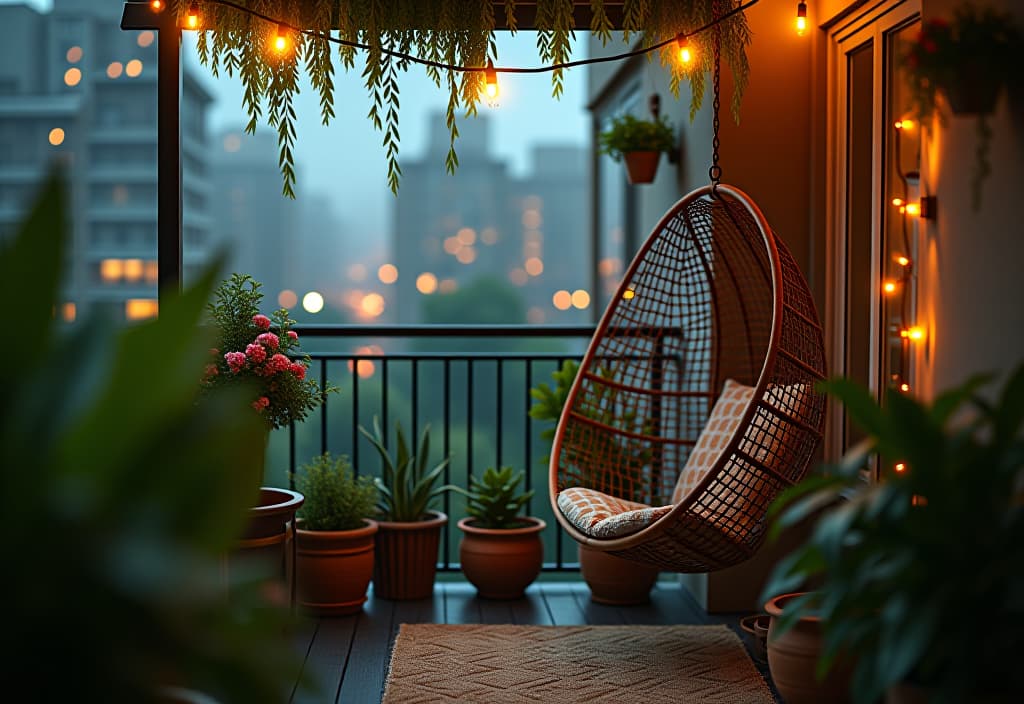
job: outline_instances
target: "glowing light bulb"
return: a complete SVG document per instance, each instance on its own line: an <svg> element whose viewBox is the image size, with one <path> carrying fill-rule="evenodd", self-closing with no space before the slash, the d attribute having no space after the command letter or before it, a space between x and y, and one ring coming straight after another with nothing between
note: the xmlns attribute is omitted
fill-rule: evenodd
<svg viewBox="0 0 1024 704"><path fill-rule="evenodd" d="M807 27L807 3L802 1L798 4L796 22L796 31L799 36L803 36L805 34Z"/></svg>
<svg viewBox="0 0 1024 704"><path fill-rule="evenodd" d="M910 391L910 386L908 383L904 382L902 383L901 383L899 388L901 392L906 393Z"/></svg>
<svg viewBox="0 0 1024 704"><path fill-rule="evenodd" d="M286 29L283 24L279 24L277 30L274 42L274 48L279 52L283 52L287 47L288 42L287 41Z"/></svg>
<svg viewBox="0 0 1024 704"><path fill-rule="evenodd" d="M920 203L907 203L904 208L901 208L901 212L905 212L907 215L914 216L920 216L921 212L921 208Z"/></svg>
<svg viewBox="0 0 1024 704"><path fill-rule="evenodd" d="M895 293L897 289L897 282L890 280L886 280L883 284L883 290L885 293L890 295Z"/></svg>
<svg viewBox="0 0 1024 704"><path fill-rule="evenodd" d="M905 463L900 462L902 463L897 463L894 468L897 473L902 473L906 470L906 466Z"/></svg>
<svg viewBox="0 0 1024 704"><path fill-rule="evenodd" d="M911 262L910 259L905 256L900 255L896 259L897 264L903 267L909 266Z"/></svg>
<svg viewBox="0 0 1024 704"><path fill-rule="evenodd" d="M913 120L907 119L898 120L894 123L894 127L898 130L910 130L914 128L915 124Z"/></svg>
<svg viewBox="0 0 1024 704"><path fill-rule="evenodd" d="M622 298L625 300L632 300L635 296L635 291L632 289L628 289L622 293Z"/></svg>
<svg viewBox="0 0 1024 704"><path fill-rule="evenodd" d="M904 201L900 198L896 197L891 200L892 205L896 206L900 206L904 205Z"/></svg>
<svg viewBox="0 0 1024 704"><path fill-rule="evenodd" d="M188 11L186 18L186 25L191 29L197 29L199 22L199 10L197 2L191 2Z"/></svg>
<svg viewBox="0 0 1024 704"><path fill-rule="evenodd" d="M682 64L689 64L692 60L692 54L689 46L688 37L683 34L677 36L676 41L679 53L679 58Z"/></svg>
<svg viewBox="0 0 1024 704"><path fill-rule="evenodd" d="M907 339L914 341L919 341L925 338L925 331L923 327L919 326L911 326L913 327L901 329L900 333L901 337Z"/></svg>
<svg viewBox="0 0 1024 704"><path fill-rule="evenodd" d="M150 4L153 11L157 12L162 11L164 7L164 3L160 0L152 0Z"/></svg>
<svg viewBox="0 0 1024 704"><path fill-rule="evenodd" d="M499 93L499 88L497 80L497 74L492 62L489 58L485 71L485 94L489 105L495 106Z"/></svg>

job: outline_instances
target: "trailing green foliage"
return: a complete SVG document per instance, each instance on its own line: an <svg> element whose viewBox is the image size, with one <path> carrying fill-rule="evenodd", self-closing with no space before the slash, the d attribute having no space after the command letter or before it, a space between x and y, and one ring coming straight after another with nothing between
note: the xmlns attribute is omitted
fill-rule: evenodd
<svg viewBox="0 0 1024 704"><path fill-rule="evenodd" d="M243 84L243 106L249 118L246 129L252 133L262 119L278 131L284 194L293 197L295 180L293 147L296 137L293 99L299 88L298 73L304 69L318 94L323 124L327 125L334 116L334 48L343 70L356 69L357 53L364 57L362 73L370 103L368 118L382 134L387 159L389 187L397 193L401 171L399 163L399 76L415 65L392 51L453 66L482 69L469 71L424 67L426 75L449 94L445 119L452 143L444 161L449 173L457 169L458 112L474 117L484 82L483 69L491 58L499 66L496 46L494 0L439 0L433 3L391 0L233 0L235 4L314 33L290 33L290 49L280 54L271 48L278 26L221 3L203 3L202 28L211 31L198 33L198 58L216 75L238 76ZM751 39L745 15L739 12L712 29L689 37L696 56L691 65L683 66L676 60L673 42L659 50L659 61L671 72L670 89L678 99L680 82L691 81L691 121L701 107L705 90L705 74L712 69L716 33L720 36L723 57L734 77L733 113L738 122L740 100L750 73L745 50ZM717 9L721 15L737 6L740 0L625 0L620 38L629 45L639 33L641 46L647 47L711 23ZM548 65L568 62L574 33L573 0L539 0L536 4L537 49L540 62ZM615 37L603 0L590 0L592 34L607 43ZM516 0L503 0L504 20L513 32L518 26ZM563 69L552 70L552 94L557 99L563 91ZM365 50L328 41L327 36L366 46ZM184 14L190 1L176 0L177 13Z"/></svg>
<svg viewBox="0 0 1024 704"><path fill-rule="evenodd" d="M363 519L371 517L379 497L378 489L370 476L355 477L347 456L332 457L330 453L325 453L314 458L293 475L297 488L306 498L298 514L304 521L303 528L312 531L341 531L357 529L364 525Z"/></svg>
<svg viewBox="0 0 1024 704"><path fill-rule="evenodd" d="M534 494L533 490L517 493L517 489L524 479L524 470L513 475L513 468L505 465L499 472L489 466L485 471L481 481L470 474L468 491L460 487L451 488L467 497L467 514L476 520L478 527L492 529L502 529L518 527L521 523L518 514Z"/></svg>
<svg viewBox="0 0 1024 704"><path fill-rule="evenodd" d="M237 541L255 496L244 490L248 466L262 458L263 424L247 407L248 395L242 386L211 393L199 404L197 385L213 335L199 324L215 278L212 271L181 295L162 297L159 318L125 328L84 314L71 326L59 328L52 311L61 302L59 282L67 248L67 197L59 177L51 177L18 233L0 242L0 297L19 303L12 319L18 344L3 346L0 376L5 402L0 409L0 509L5 521L0 547L9 567L0 585L3 602L10 606L4 625L7 644L0 669L6 681L26 683L33 701L57 701L71 696L82 702L168 702L160 691L171 686L203 692L222 702L279 702L288 696L297 670L285 632L287 610L268 607L254 585L237 584L226 602L220 560Z"/></svg>
<svg viewBox="0 0 1024 704"><path fill-rule="evenodd" d="M620 486L619 497L642 502L650 502L658 482L651 466L654 455L648 443L624 435L618 437L608 433L596 434L599 445L587 448L585 456L581 457L570 448L565 446L564 463L588 466L587 473L595 478L595 484L607 487ZM638 418L636 410L622 410L617 402L618 391L610 385L594 383L585 389L593 396L580 409L581 413L603 425L624 428L638 434L650 435L655 429L651 420ZM572 360L565 360L561 368L552 373L554 388L542 382L529 390L534 402L527 413L536 420L558 423L579 368L579 364ZM557 427L548 427L541 432L542 439L553 441ZM597 371L604 379L614 379L614 369L603 367ZM593 467L592 457L604 458L600 466ZM546 465L550 462L550 456L544 456L541 461ZM611 475L601 478L600 473L608 471Z"/></svg>
<svg viewBox="0 0 1024 704"><path fill-rule="evenodd" d="M851 695L860 704L878 701L889 685L908 680L929 688L931 702L1000 701L1024 690L1019 654L1024 644L1024 456L1024 364L1012 374L994 403L976 394L986 377L975 378L925 404L898 392L891 392L881 408L866 389L846 379L831 380L823 389L843 402L848 414L869 436L863 445L852 451L830 475L811 477L783 494L771 508L774 534L821 511L810 540L779 564L764 592L764 598L799 589L810 578L821 585L802 602L786 608L781 626L787 628L810 609L823 620L826 648L818 669L824 673L841 651L857 659ZM902 472L886 471L882 482L866 484L861 477L867 453L877 453L882 468L904 464Z"/></svg>
<svg viewBox="0 0 1024 704"><path fill-rule="evenodd" d="M657 120L640 119L627 113L613 118L609 128L598 135L600 153L606 154L616 161L621 161L624 153L638 151L670 152L675 146L675 139L672 128L664 114Z"/></svg>
<svg viewBox="0 0 1024 704"><path fill-rule="evenodd" d="M326 393L338 391L336 387L328 383L322 388L316 381L305 379L310 362L309 355L299 353L298 335L290 328L296 322L290 319L288 311L282 307L267 317L258 312L262 299L261 284L248 275L236 273L219 284L208 307L209 318L218 332L217 346L210 349L210 356L201 384L204 392L244 384L250 389L252 406L270 428L277 429L302 420L326 400Z"/></svg>
<svg viewBox="0 0 1024 704"><path fill-rule="evenodd" d="M378 418L374 417L372 434L360 425L359 430L371 443L380 455L382 463L382 476L374 480L380 495L377 512L383 520L398 522L418 521L423 520L435 499L452 487L446 486L437 486L449 462L448 458L428 469L429 457L429 426L424 428L418 444L409 448L400 423L396 422L397 451L393 457L387 449Z"/></svg>

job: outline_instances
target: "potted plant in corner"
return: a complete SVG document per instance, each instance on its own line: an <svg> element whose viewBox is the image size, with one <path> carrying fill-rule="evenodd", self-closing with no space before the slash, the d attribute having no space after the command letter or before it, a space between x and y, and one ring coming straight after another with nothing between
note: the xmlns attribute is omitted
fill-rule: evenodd
<svg viewBox="0 0 1024 704"><path fill-rule="evenodd" d="M262 487L266 452L270 431L301 421L324 401L327 393L338 390L333 386L306 379L310 358L299 351L298 334L290 328L295 323L283 307L268 316L259 313L262 300L261 284L250 276L236 273L218 285L207 309L209 322L216 331L217 346L210 349L210 356L200 383L202 395L228 387L242 389L250 396L252 410L263 419L265 432L260 447L260 461L247 468L249 480L237 490L253 497L250 519L241 539L237 556L244 555L260 562L285 567L292 554L287 548L295 514L304 499L300 493L280 488Z"/></svg>
<svg viewBox="0 0 1024 704"><path fill-rule="evenodd" d="M590 589L592 601L612 605L632 605L646 603L660 572L656 567L628 560L582 544L578 548L581 574ZM533 402L528 415L535 420L558 423L570 389L578 371L578 364L572 360L566 360L561 367L552 373L553 387L543 382L529 390ZM634 454L638 461L629 464L640 467L650 462L650 451L642 448L634 448L627 442L606 448L607 452ZM541 438L549 442L554 439L555 427L549 427L541 432ZM608 409L616 408L613 398L604 407ZM547 465L550 461L549 456L541 460ZM609 418L596 418L604 422L609 422ZM573 461L570 456L566 461Z"/></svg>
<svg viewBox="0 0 1024 704"><path fill-rule="evenodd" d="M435 499L450 487L437 485L449 460L446 458L429 469L429 426L424 428L418 444L409 447L400 424L396 423L396 451L394 457L389 453L378 420L375 416L372 434L360 425L359 430L371 443L380 455L382 463L382 476L374 479L380 494L377 515L379 529L375 537L374 594L385 599L425 599L432 595L442 528L447 524L447 515L430 507Z"/></svg>
<svg viewBox="0 0 1024 704"><path fill-rule="evenodd" d="M451 488L467 497L467 517L460 520L457 524L464 534L459 549L461 568L466 577L477 589L479 597L493 599L514 599L522 597L527 586L533 582L541 571L543 560L543 545L540 534L547 525L544 521L535 517L518 515L533 495L534 491L517 492L524 477L523 470L513 476L513 468L507 466L498 471L488 466L480 480L470 475L468 491L459 487Z"/></svg>
<svg viewBox="0 0 1024 704"><path fill-rule="evenodd" d="M1024 44L1010 13L996 11L990 8L979 9L970 4L964 4L953 11L952 21L942 18L933 18L924 23L915 41L911 42L902 58L907 73L916 111L922 119L934 114L938 94L942 93L953 115L976 116L978 144L976 151L976 164L971 184L974 208L980 207L982 185L990 170L988 155L991 138L987 117L993 113L1001 91L1015 80L1019 81L1019 72L1014 68Z"/></svg>
<svg viewBox="0 0 1024 704"><path fill-rule="evenodd" d="M672 128L665 116L650 120L640 119L628 113L612 118L609 128L598 134L599 152L607 155L616 161L625 161L628 181L632 184L650 183L654 180L662 152L671 152L675 147L675 139Z"/></svg>
<svg viewBox="0 0 1024 704"><path fill-rule="evenodd" d="M824 672L845 652L855 664L850 694L857 704L867 704L885 695L889 702L931 701L1016 702L1024 684L1018 656L1024 647L1024 422L1024 364L1009 377L1001 393L982 398L977 392L984 379L975 378L925 404L893 391L881 408L866 390L846 379L829 382L826 389L843 402L848 413L868 434L866 451L876 452L883 471L883 481L867 484L861 478L863 452L851 454L832 476L806 480L779 499L794 502L776 515L775 531L827 506L809 541L778 565L764 595L768 597L789 592L808 580L814 580L814 592L794 600L783 611L776 631L769 634L769 661L777 634L808 614L819 618L824 638L819 670Z"/></svg>
<svg viewBox="0 0 1024 704"><path fill-rule="evenodd" d="M358 612L366 600L367 589L373 574L374 552L374 537L378 529L377 523L367 517L373 514L378 498L378 490L370 476L355 477L346 456L335 458L325 452L301 467L294 477L298 489L306 500L298 513L296 571L300 604L313 612L324 615L340 615Z"/></svg>

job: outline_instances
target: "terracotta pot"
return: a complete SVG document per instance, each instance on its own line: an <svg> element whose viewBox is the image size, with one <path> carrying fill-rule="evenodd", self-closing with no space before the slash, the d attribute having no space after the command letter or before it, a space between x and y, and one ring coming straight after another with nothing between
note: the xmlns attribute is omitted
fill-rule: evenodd
<svg viewBox="0 0 1024 704"><path fill-rule="evenodd" d="M968 116L975 115L988 115L994 112L1002 84L1001 80L989 71L968 68L959 74L959 80L941 86L954 115Z"/></svg>
<svg viewBox="0 0 1024 704"><path fill-rule="evenodd" d="M778 595L765 605L765 609L771 617L767 635L767 655L770 672L775 685L786 704L819 704L823 702L842 704L850 700L849 695L852 667L850 662L836 661L825 678L819 681L816 676L817 663L823 648L823 635L819 618L810 616L803 617L789 630L780 636L777 632L778 621L787 603L803 593Z"/></svg>
<svg viewBox="0 0 1024 704"><path fill-rule="evenodd" d="M625 152L623 156L627 171L627 179L630 184L644 184L653 182L658 168L661 152L657 151L636 151L634 152Z"/></svg>
<svg viewBox="0 0 1024 704"><path fill-rule="evenodd" d="M367 588L373 575L374 553L374 537L378 530L377 522L364 518L364 527L342 531L312 531L303 529L303 521L299 520L296 535L296 577L299 589L299 604L320 615L342 615L359 612L367 598Z"/></svg>
<svg viewBox="0 0 1024 704"><path fill-rule="evenodd" d="M745 631L749 636L750 648L753 658L758 662L763 663L767 662L767 636L771 618L768 614L757 614L742 618L739 623L741 629Z"/></svg>
<svg viewBox="0 0 1024 704"><path fill-rule="evenodd" d="M295 592L294 569L295 547L293 538L295 514L305 501L303 495L297 492L278 488L261 487L258 504L249 509L249 519L241 537L228 559L226 567L226 577L229 590L236 579L248 579L255 575L265 575L281 581L287 589L289 602L294 603Z"/></svg>
<svg viewBox="0 0 1024 704"><path fill-rule="evenodd" d="M547 525L543 520L532 517L523 517L521 527L502 529L481 528L474 525L476 519L464 518L457 523L464 533L459 549L461 567L465 577L477 588L479 597L491 599L516 599L522 597L527 586L533 582L541 571L543 559L543 546L540 534Z"/></svg>
<svg viewBox="0 0 1024 704"><path fill-rule="evenodd" d="M581 544L578 549L582 575L591 591L591 600L598 603L613 605L633 605L647 603L650 599L650 592L659 575L660 570L652 566L618 557Z"/></svg>
<svg viewBox="0 0 1024 704"><path fill-rule="evenodd" d="M448 520L447 514L436 511L429 511L427 520L412 522L400 522L378 521L379 530L375 536L375 556L373 576L374 595L386 599L401 600L424 599L432 596L441 530Z"/></svg>

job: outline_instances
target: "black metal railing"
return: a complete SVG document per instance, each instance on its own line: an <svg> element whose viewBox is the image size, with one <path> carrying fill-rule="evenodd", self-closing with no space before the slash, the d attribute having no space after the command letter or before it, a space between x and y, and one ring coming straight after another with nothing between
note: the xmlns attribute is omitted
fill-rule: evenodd
<svg viewBox="0 0 1024 704"><path fill-rule="evenodd" d="M535 491L526 511L548 522L544 535L546 572L578 569L574 543L567 541L552 515L548 497L547 464L541 460L550 451L550 439L543 433L555 424L535 421L527 415L532 402L530 389L540 383L552 384L551 373L569 359L579 359L595 329L591 326L449 325L439 326L299 326L295 328L313 362L310 371L324 386L329 382L340 389L304 422L274 434L271 440L268 483L293 487L292 475L300 464L323 452L348 455L356 473L380 475L380 459L358 428L370 428L374 418L378 418L389 445L393 444L395 422L401 423L407 437L418 437L429 425L432 462L450 457L443 482L467 487L469 474L480 475L486 466L510 465L525 471L525 485ZM457 556L459 533L453 526L465 513L461 495L445 493L438 508L450 516L442 541L439 570L458 571Z"/></svg>

